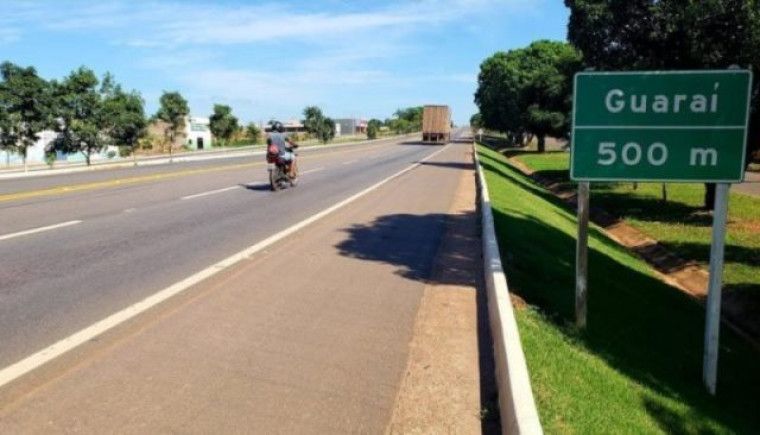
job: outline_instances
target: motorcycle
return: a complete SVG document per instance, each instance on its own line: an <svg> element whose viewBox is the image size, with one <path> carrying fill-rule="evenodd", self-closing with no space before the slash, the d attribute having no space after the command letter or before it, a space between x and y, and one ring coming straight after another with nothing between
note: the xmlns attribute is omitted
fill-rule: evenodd
<svg viewBox="0 0 760 435"><path fill-rule="evenodd" d="M268 165L269 178L270 186L272 191L277 191L287 187L296 187L298 179L298 169L296 161L289 162L284 160L280 157L278 148L271 144L268 146L266 158ZM290 166L293 165L292 172Z"/></svg>

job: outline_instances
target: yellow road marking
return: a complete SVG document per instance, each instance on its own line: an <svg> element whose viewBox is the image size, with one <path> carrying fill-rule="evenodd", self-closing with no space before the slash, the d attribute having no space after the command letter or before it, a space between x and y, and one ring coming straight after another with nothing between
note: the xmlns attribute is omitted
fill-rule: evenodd
<svg viewBox="0 0 760 435"><path fill-rule="evenodd" d="M101 189L122 185L127 185L168 179L191 175L199 174L232 169L237 169L260 166L264 166L267 163L261 162L218 166L200 169L192 169L180 171L100 181L70 185L61 185L43 189L17 192L6 194L0 194L0 203L5 202L66 193L78 192ZM373 150L388 145L384 143L353 149L325 150L326 152L307 157L323 157L338 153L344 153Z"/></svg>
<svg viewBox="0 0 760 435"><path fill-rule="evenodd" d="M265 165L260 162L243 164L219 166L209 168L188 170L173 172L117 179L63 186L57 186L40 190L26 191L0 195L0 202L4 202L58 194L101 189L124 184L133 184L181 177L189 175L206 173L231 169L237 169Z"/></svg>

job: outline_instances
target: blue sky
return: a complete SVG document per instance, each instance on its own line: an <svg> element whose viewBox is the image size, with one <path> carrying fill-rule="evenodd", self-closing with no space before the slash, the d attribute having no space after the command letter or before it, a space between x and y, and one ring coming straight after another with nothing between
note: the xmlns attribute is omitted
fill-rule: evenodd
<svg viewBox="0 0 760 435"><path fill-rule="evenodd" d="M125 88L138 90L144 97L149 114L154 112L162 90L178 90L189 100L194 116L208 116L214 103L230 104L242 122L297 118L306 105L319 105L327 115L337 118L353 116L387 118L398 108L429 103L450 104L456 121L464 124L477 109L472 101L480 62L494 52L526 45L537 38L565 40L568 12L560 0L431 0L378 2L334 0L271 2L222 1L70 0L31 1L3 0L0 15L0 60L35 66L44 78L60 78L81 64L92 68L100 75L109 70Z"/></svg>

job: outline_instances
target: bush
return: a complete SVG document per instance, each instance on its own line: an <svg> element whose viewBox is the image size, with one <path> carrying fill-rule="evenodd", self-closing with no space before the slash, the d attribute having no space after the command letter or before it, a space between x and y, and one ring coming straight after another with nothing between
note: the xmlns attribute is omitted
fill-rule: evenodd
<svg viewBox="0 0 760 435"><path fill-rule="evenodd" d="M57 159L57 154L54 152L48 152L46 153L45 154L45 161L48 166L52 168L54 164Z"/></svg>
<svg viewBox="0 0 760 435"><path fill-rule="evenodd" d="M378 132L378 128L374 124L370 124L367 128L367 136L368 140L372 140L377 138Z"/></svg>

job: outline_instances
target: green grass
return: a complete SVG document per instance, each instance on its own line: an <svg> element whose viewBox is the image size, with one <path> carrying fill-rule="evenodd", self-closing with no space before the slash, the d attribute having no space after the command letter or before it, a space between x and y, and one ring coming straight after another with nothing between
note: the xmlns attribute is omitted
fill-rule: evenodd
<svg viewBox="0 0 760 435"><path fill-rule="evenodd" d="M706 265L709 261L712 217L702 210L704 188L703 184L667 184L668 202L662 202L661 183L640 183L635 191L632 183L592 183L591 203L626 220L631 225L655 239L682 258L696 260ZM755 300L760 300L760 198L732 191L729 202L729 227L727 232L724 277L725 291L742 293ZM545 176L568 181L568 153L526 154L516 156L527 166Z"/></svg>
<svg viewBox="0 0 760 435"><path fill-rule="evenodd" d="M701 381L704 310L695 301L656 278L648 265L609 239L595 226L590 227L588 329L580 332L572 326L574 308L574 267L576 218L551 194L507 165L503 156L480 147L481 158L490 190L497 232L511 290L525 300L531 308L518 310L516 314L541 419L547 433L760 433L760 386L759 353L727 330L722 330L717 397L708 396Z"/></svg>

